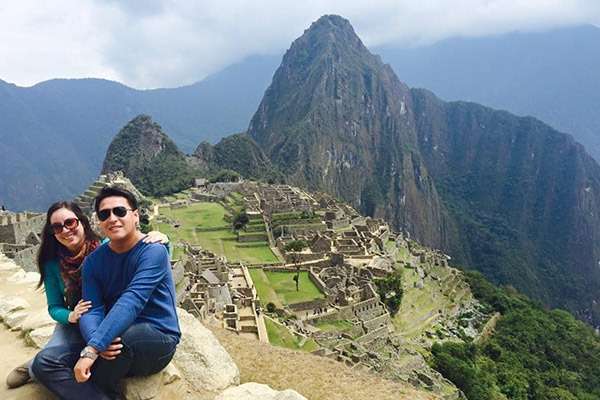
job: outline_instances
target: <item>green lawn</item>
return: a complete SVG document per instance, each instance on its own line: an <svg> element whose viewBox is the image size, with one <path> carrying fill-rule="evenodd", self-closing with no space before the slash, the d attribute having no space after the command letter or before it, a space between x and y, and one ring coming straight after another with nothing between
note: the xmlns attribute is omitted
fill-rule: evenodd
<svg viewBox="0 0 600 400"><path fill-rule="evenodd" d="M279 262L266 242L238 243L236 234L230 230L229 225L223 218L227 212L219 203L203 202L193 204L187 207L172 209L164 207L159 209L161 214L166 216L180 225L176 228L172 224L162 223L155 223L153 227L168 235L174 245L174 258L178 258L182 252L182 248L177 246L177 242L184 240L192 244L198 245L205 249L213 252L218 255L224 256L231 262L240 261L250 263L274 263ZM221 228L215 231L199 231L195 228L207 229L207 228Z"/></svg>
<svg viewBox="0 0 600 400"><path fill-rule="evenodd" d="M275 346L297 350L301 350L309 352L316 350L319 346L313 339L306 340L302 346L301 344L302 338L293 334L285 327L275 322L269 318L265 318L265 323L270 343Z"/></svg>
<svg viewBox="0 0 600 400"><path fill-rule="evenodd" d="M260 299L263 306L272 301L276 306L281 307L282 305L298 303L323 298L323 294L308 277L308 272L304 271L300 271L300 276L299 291L296 291L295 281L293 279L295 272L281 272L265 271L259 268L250 269L250 273L255 285Z"/></svg>

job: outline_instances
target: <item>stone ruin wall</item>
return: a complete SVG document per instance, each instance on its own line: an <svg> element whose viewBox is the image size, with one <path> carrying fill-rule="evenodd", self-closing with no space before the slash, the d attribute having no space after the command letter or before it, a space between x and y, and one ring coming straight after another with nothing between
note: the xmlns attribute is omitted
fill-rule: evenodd
<svg viewBox="0 0 600 400"><path fill-rule="evenodd" d="M45 222L45 215L25 212L23 213L0 215L0 243L25 244L28 235L32 232L40 235Z"/></svg>

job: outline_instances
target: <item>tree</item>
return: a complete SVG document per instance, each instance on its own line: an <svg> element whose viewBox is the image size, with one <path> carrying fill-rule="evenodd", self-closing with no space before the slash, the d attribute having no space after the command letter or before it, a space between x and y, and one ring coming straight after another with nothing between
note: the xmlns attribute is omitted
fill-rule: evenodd
<svg viewBox="0 0 600 400"><path fill-rule="evenodd" d="M237 182L241 179L241 175L237 172L232 170L226 169L224 169L219 171L216 175L209 179L211 183L222 182Z"/></svg>
<svg viewBox="0 0 600 400"><path fill-rule="evenodd" d="M233 219L232 222L233 229L237 231L243 228L248 224L249 220L249 218L244 210L242 210L242 211L236 214Z"/></svg>
<svg viewBox="0 0 600 400"><path fill-rule="evenodd" d="M378 293L381 299L388 309L392 317L394 317L398 311L400 306L403 294L402 281L402 275L400 271L396 270L384 278L375 280L375 284L378 290Z"/></svg>
<svg viewBox="0 0 600 400"><path fill-rule="evenodd" d="M285 252L293 252L292 255L296 270L296 275L292 278L295 282L296 286L296 290L299 291L299 275L300 271L299 262L299 255L298 253L308 246L307 242L303 240L294 240L287 243L284 248Z"/></svg>

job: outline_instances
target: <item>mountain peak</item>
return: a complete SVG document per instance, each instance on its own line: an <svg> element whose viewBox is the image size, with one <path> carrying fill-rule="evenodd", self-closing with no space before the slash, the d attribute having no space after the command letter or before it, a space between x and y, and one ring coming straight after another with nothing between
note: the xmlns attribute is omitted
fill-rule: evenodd
<svg viewBox="0 0 600 400"><path fill-rule="evenodd" d="M144 194L161 195L175 192L189 187L193 172L187 164L186 158L179 150L173 141L162 130L161 126L152 120L150 116L142 114L132 119L114 138L107 151L103 166L103 173L118 171L123 171ZM160 175L155 171L161 171Z"/></svg>
<svg viewBox="0 0 600 400"><path fill-rule="evenodd" d="M311 25L305 32L316 29L336 29L354 32L353 27L348 20L338 15L332 14L330 15L324 15L314 22Z"/></svg>
<svg viewBox="0 0 600 400"><path fill-rule="evenodd" d="M316 21L312 23L310 27L304 31L303 35L294 41L286 56L290 55L295 57L302 56L312 59L311 56L330 54L339 58L342 54L350 52L357 53L361 55L371 55L355 32L352 26L348 20L338 15L324 15Z"/></svg>

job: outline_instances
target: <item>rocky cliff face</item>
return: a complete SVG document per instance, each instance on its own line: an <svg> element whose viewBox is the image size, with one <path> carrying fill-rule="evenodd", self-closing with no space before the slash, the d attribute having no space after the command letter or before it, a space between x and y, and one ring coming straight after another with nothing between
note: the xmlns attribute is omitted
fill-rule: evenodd
<svg viewBox="0 0 600 400"><path fill-rule="evenodd" d="M416 131L409 87L400 82L390 68L369 52L355 33L347 20L337 16L324 16L315 23L289 48L249 126L248 134L260 145L273 162L288 178L289 182L315 190L326 190L358 207L363 212L389 220L397 227L405 228L430 245L441 247L446 240L446 219L434 185L418 152Z"/></svg>
<svg viewBox="0 0 600 400"><path fill-rule="evenodd" d="M496 111L476 104L460 102L444 103L425 90L412 90L419 133L419 148L443 200L459 228L450 248L460 263L478 268L497 282L513 285L549 305L566 307L590 322L600 323L596 302L600 296L600 270L597 265L600 258L600 167L572 137L558 132L534 118L520 118L503 111Z"/></svg>
<svg viewBox="0 0 600 400"><path fill-rule="evenodd" d="M184 154L180 152L175 144L149 116L141 114L128 123L114 138L107 151L102 170L103 174L122 170L144 194L157 195L162 195L176 192L191 186L193 175L193 170L188 163Z"/></svg>
<svg viewBox="0 0 600 400"><path fill-rule="evenodd" d="M520 118L471 103L444 103L426 91L411 90L377 57L369 53L346 20L337 16L324 16L314 23L288 50L249 126L248 134L261 145L274 164L295 184L329 192L348 201L367 214L385 218L398 229L405 229L421 242L444 249L465 266L479 269L497 282L511 284L549 305L566 307L595 324L600 323L598 304L600 300L599 238L600 168L573 139L532 118Z"/></svg>

